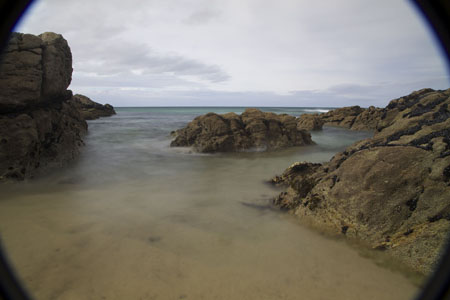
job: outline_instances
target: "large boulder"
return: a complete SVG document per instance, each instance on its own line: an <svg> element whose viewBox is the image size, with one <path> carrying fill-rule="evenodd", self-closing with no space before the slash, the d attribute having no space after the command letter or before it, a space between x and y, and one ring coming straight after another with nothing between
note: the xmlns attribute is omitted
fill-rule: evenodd
<svg viewBox="0 0 450 300"><path fill-rule="evenodd" d="M46 32L38 36L43 40L42 63L43 73L42 92L41 96L45 99L57 99L61 94L61 92L65 91L71 83L72 70L72 57L70 49L66 40L62 36L62 35L50 32Z"/></svg>
<svg viewBox="0 0 450 300"><path fill-rule="evenodd" d="M431 272L450 231L450 90L442 91L435 91L427 89L392 101L387 107L378 124L379 131L373 137L356 143L334 156L331 161L320 166L313 164L299 163L291 167L280 177L274 179L274 183L287 185L287 189L274 200L275 204L292 212L306 222L314 226L361 240L373 248L386 251L416 271L426 274Z"/></svg>
<svg viewBox="0 0 450 300"><path fill-rule="evenodd" d="M72 67L72 56L67 42L61 35L53 33L46 33L36 36L28 34L12 33L8 45L1 56L0 73L0 180L7 179L22 179L30 177L51 167L62 165L75 158L83 144L82 138L87 129L87 124L81 116L75 105L69 101L72 97L72 92L67 89L71 81Z"/></svg>
<svg viewBox="0 0 450 300"><path fill-rule="evenodd" d="M61 35L52 33L45 33L39 36L35 36L30 34L12 33L7 47L1 57L0 74L0 112L4 113L9 112L19 111L30 107L45 106L47 102L58 102L70 98L71 94L66 91L71 81L72 67L72 56L67 42Z"/></svg>
<svg viewBox="0 0 450 300"><path fill-rule="evenodd" d="M171 144L172 147L183 146L193 147L197 152L222 152L241 151L250 149L271 150L294 146L299 146L313 144L311 136L307 131L297 129L297 121L295 117L284 114L279 115L272 113L263 112L257 109L247 109L240 115L230 113L222 115L211 113L197 117L184 128L174 132L175 138Z"/></svg>
<svg viewBox="0 0 450 300"><path fill-rule="evenodd" d="M106 117L111 116L116 114L116 113L112 105L108 104L102 104L95 102L86 96L77 94L72 97L71 101L80 113L82 117L86 120L92 120L97 119L101 117Z"/></svg>
<svg viewBox="0 0 450 300"><path fill-rule="evenodd" d="M79 154L81 145L84 145L82 138L85 134L88 126L75 107L68 102L63 102L58 104L52 104L45 108L40 108L22 113L12 114L0 115L0 181L6 179L11 179L20 180L34 176L45 171L50 168L56 168L61 166L74 159Z"/></svg>
<svg viewBox="0 0 450 300"><path fill-rule="evenodd" d="M297 122L297 128L300 130L314 131L318 130L322 130L322 128L324 124L324 122L319 114L303 114L298 117Z"/></svg>

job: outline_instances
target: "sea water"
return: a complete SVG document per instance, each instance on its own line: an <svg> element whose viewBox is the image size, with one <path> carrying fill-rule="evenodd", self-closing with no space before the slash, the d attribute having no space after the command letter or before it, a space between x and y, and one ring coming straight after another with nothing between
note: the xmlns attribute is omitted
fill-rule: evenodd
<svg viewBox="0 0 450 300"><path fill-rule="evenodd" d="M297 147L271 152L249 152L222 154L195 154L188 148L170 148L170 132L184 126L196 116L212 111L217 113L244 112L242 107L187 107L159 108L116 108L117 115L88 122L89 130L81 156L67 167L37 179L0 187L0 227L2 240L11 261L23 283L36 299L322 299L410 299L418 289L399 272L379 266L342 241L328 238L301 225L294 216L271 209L270 200L280 192L265 182L281 172L295 161L324 162L355 141L371 136L370 132L359 132L330 127L311 134L316 145ZM262 108L262 110L295 115L327 111L322 108Z"/></svg>

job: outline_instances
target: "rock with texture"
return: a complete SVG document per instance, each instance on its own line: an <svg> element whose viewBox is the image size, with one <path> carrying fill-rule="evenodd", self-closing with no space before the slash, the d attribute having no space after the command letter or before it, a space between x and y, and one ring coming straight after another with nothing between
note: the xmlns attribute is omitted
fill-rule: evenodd
<svg viewBox="0 0 450 300"><path fill-rule="evenodd" d="M325 125L332 126L342 127L354 130L374 130L377 128L378 122L381 118L384 112L384 109L376 108L372 106L366 109L362 108L358 106L352 106L350 107L345 107L332 110L326 113L320 114L319 117Z"/></svg>
<svg viewBox="0 0 450 300"><path fill-rule="evenodd" d="M82 138L87 129L87 125L75 106L69 101L72 97L72 92L67 89L71 81L72 67L72 56L67 42L61 35L53 33L45 33L39 36L17 33L13 33L5 50L1 57L0 72L0 180L9 179L22 179L30 177L51 167L62 165L75 158L83 144Z"/></svg>
<svg viewBox="0 0 450 300"><path fill-rule="evenodd" d="M42 89L42 97L51 101L53 99L57 99L61 93L67 89L71 82L72 70L72 57L70 49L66 40L62 36L62 35L50 32L46 32L38 36L43 40L42 63L43 76Z"/></svg>
<svg viewBox="0 0 450 300"><path fill-rule="evenodd" d="M176 138L171 143L171 147L182 146L192 146L196 151L205 153L222 152L241 151L250 149L271 150L294 146L313 144L310 134L306 131L297 129L297 121L295 117L285 114L278 115L273 113L263 112L257 109L247 109L240 115L230 113L222 115L211 113L197 117L184 128L176 131L175 134Z"/></svg>
<svg viewBox="0 0 450 300"><path fill-rule="evenodd" d="M330 162L320 165L304 163L293 164L282 176L274 178L275 183L287 185L287 189L274 200L275 204L292 212L311 225L364 241L373 248L384 250L413 269L424 274L431 272L450 231L450 90L440 91L426 89L415 92L408 96L391 101L380 117L374 137L356 143L332 158Z"/></svg>
<svg viewBox="0 0 450 300"><path fill-rule="evenodd" d="M101 117L105 117L114 115L116 113L113 107L109 104L102 105L102 104L93 101L89 98L83 95L77 94L72 97L71 101L76 108L77 108L81 115L85 120L92 120L97 119Z"/></svg>
<svg viewBox="0 0 450 300"><path fill-rule="evenodd" d="M313 131L318 130L322 130L322 128L324 124L324 122L319 114L303 114L299 116L297 123L297 129L302 130Z"/></svg>
<svg viewBox="0 0 450 300"><path fill-rule="evenodd" d="M1 57L0 76L0 113L11 112L32 107L44 106L49 102L59 102L72 96L66 91L71 81L72 67L72 58L70 50L66 40L60 35L52 33L45 33L39 36L17 33L12 33L8 46Z"/></svg>
<svg viewBox="0 0 450 300"><path fill-rule="evenodd" d="M79 154L80 148L84 144L82 138L85 134L87 130L87 125L75 107L66 101L64 102L50 105L45 108L40 108L30 111L24 111L23 113L0 115L0 180L9 179L21 180L34 176L38 173L50 168L60 167L76 157Z"/></svg>

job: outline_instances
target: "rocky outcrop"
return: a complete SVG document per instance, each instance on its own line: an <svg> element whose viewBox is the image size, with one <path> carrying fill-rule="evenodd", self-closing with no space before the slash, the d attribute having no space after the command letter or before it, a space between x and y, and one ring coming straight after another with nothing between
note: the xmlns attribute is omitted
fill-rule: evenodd
<svg viewBox="0 0 450 300"><path fill-rule="evenodd" d="M310 131L321 130L324 124L324 122L319 114L303 114L298 117L297 122L297 129Z"/></svg>
<svg viewBox="0 0 450 300"><path fill-rule="evenodd" d="M81 115L85 120L92 120L97 119L101 117L106 117L111 116L116 114L114 107L109 104L105 104L103 105L99 103L93 101L89 98L83 95L77 94L72 97L71 101L76 108L77 108Z"/></svg>
<svg viewBox="0 0 450 300"><path fill-rule="evenodd" d="M411 99L414 99L421 94L433 91L432 89L424 89L412 93L412 94L397 99L385 108L378 108L371 106L368 108L362 108L358 106L345 107L336 109L320 114L303 114L298 119L298 129L315 130L321 130L323 125L341 127L347 128L353 130L361 130L380 131L385 125L379 123L386 123L386 121L380 122L385 119L385 115L388 113L392 114L395 110L392 110L394 105L402 107L405 107L410 104Z"/></svg>
<svg viewBox="0 0 450 300"><path fill-rule="evenodd" d="M350 129L355 130L377 130L378 128L378 124L382 117L386 109L376 108L373 106L368 107L370 108L365 109L359 114L357 115L352 124L350 128Z"/></svg>
<svg viewBox="0 0 450 300"><path fill-rule="evenodd" d="M356 143L332 158L330 162L321 165L306 163L297 163L286 170L284 174L273 179L273 183L287 186L286 190L275 199L274 203L282 208L290 211L311 225L364 241L373 248L386 251L415 270L425 274L431 272L450 230L450 90L440 91L426 89L390 102L377 123L377 131L373 137ZM351 111L359 111L356 107Z"/></svg>
<svg viewBox="0 0 450 300"><path fill-rule="evenodd" d="M208 153L219 152L241 151L251 149L270 150L283 148L291 146L297 146L313 144L310 134L306 131L297 129L297 121L295 117L285 114L278 115L273 113L263 112L257 109L247 109L240 115L230 113L222 115L211 113L197 117L184 128L174 132L175 138L171 143L171 147L184 146L193 147L196 151Z"/></svg>
<svg viewBox="0 0 450 300"><path fill-rule="evenodd" d="M44 106L48 103L53 102L58 102L70 98L71 94L67 89L71 81L72 67L72 56L67 42L61 35L53 33L46 33L36 36L28 34L12 33L10 40L6 49L1 57L0 80L0 112L4 113L17 111L32 107Z"/></svg>
<svg viewBox="0 0 450 300"><path fill-rule="evenodd" d="M319 115L322 121L325 125L342 127L354 130L375 130L380 119L384 112L384 109L376 108L372 106L366 109L362 108L358 106L353 106L349 107L345 107L332 110L328 112Z"/></svg>
<svg viewBox="0 0 450 300"><path fill-rule="evenodd" d="M78 153L81 145L83 145L82 136L86 133L87 125L75 107L70 101L73 93L67 89L71 81L72 67L72 56L67 42L61 35L53 33L45 33L38 36L27 34L13 33L7 47L1 57L0 74L0 180L9 178L22 179L35 175L38 171L42 171L51 166L59 166L74 158Z"/></svg>

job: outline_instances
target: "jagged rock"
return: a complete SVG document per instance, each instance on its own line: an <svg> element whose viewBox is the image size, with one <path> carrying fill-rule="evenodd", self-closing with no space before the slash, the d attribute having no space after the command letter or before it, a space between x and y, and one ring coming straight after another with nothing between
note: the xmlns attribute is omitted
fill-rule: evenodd
<svg viewBox="0 0 450 300"><path fill-rule="evenodd" d="M321 117L317 114L303 114L299 116L297 123L297 129L302 130L312 131L315 130L322 130L322 125L323 127L324 122Z"/></svg>
<svg viewBox="0 0 450 300"><path fill-rule="evenodd" d="M329 111L320 115L323 122L327 125L343 127L347 128L351 128L356 118L360 113L364 111L364 109L358 106L353 106L349 107L344 107Z"/></svg>
<svg viewBox="0 0 450 300"><path fill-rule="evenodd" d="M116 113L113 107L109 104L102 105L102 104L93 101L89 98L83 95L77 94L70 100L73 104L79 111L82 117L86 120L91 120L114 115Z"/></svg>
<svg viewBox="0 0 450 300"><path fill-rule="evenodd" d="M284 114L278 115L271 113L263 112L257 109L247 109L240 115L230 113L222 115L211 113L197 117L184 128L177 131L173 134L177 137L171 142L171 147L184 146L192 146L197 152L221 152L240 151L255 148L264 150L269 149L278 149L291 146L298 146L312 144L311 135L304 130L297 130L297 121L295 117Z"/></svg>
<svg viewBox="0 0 450 300"><path fill-rule="evenodd" d="M61 35L53 33L45 33L39 36L17 33L12 33L7 47L1 57L0 72L0 180L7 179L22 179L30 177L51 167L62 165L73 159L79 153L79 148L83 145L82 136L86 133L87 125L75 106L69 101L72 97L72 92L67 89L71 81L72 67L72 58L69 46L66 41Z"/></svg>
<svg viewBox="0 0 450 300"><path fill-rule="evenodd" d="M355 130L376 130L378 126L378 124L384 112L384 109L376 108L373 106L368 107L370 108L365 109L359 114L356 117L350 129Z"/></svg>
<svg viewBox="0 0 450 300"><path fill-rule="evenodd" d="M79 154L80 148L84 144L82 138L87 130L87 125L80 115L75 107L66 101L58 104L53 104L46 108L42 108L22 113L14 114L0 115L0 181L4 179L15 179L20 180L31 177L49 168L53 168L61 166L73 159Z"/></svg>
<svg viewBox="0 0 450 300"><path fill-rule="evenodd" d="M373 130L377 129L378 123L383 115L385 110L386 109L376 108L372 106L366 109L358 106L353 106L347 107L340 108L318 115L318 117L324 125L342 127L354 130Z"/></svg>
<svg viewBox="0 0 450 300"><path fill-rule="evenodd" d="M289 187L274 200L275 204L290 210L309 224L365 241L374 249L382 249L417 271L426 274L431 272L450 231L450 91L435 91L426 89L392 101L385 110L378 125L378 130L373 137L356 143L334 156L331 161L319 167L302 164L298 171L294 168L288 169L289 176L284 176Z"/></svg>

